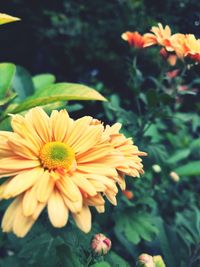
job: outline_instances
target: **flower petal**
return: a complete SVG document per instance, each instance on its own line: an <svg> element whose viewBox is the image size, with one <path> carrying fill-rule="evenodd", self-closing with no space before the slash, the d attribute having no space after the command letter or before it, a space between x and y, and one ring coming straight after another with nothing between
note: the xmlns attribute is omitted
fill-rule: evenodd
<svg viewBox="0 0 200 267"><path fill-rule="evenodd" d="M37 107L30 110L29 111L26 115L25 118L31 123L41 140L46 143L51 141L50 122L50 120L48 116L42 108L38 107Z"/></svg>
<svg viewBox="0 0 200 267"><path fill-rule="evenodd" d="M22 238L23 237L26 235L31 228L35 221L30 217L27 217L23 215L22 207L22 203L21 203L19 208L16 213L13 224L13 231L17 236Z"/></svg>
<svg viewBox="0 0 200 267"><path fill-rule="evenodd" d="M75 221L77 225L83 232L88 233L91 229L91 214L90 210L88 206L83 206L83 207L81 211L82 212L76 213L72 213L73 218Z"/></svg>
<svg viewBox="0 0 200 267"><path fill-rule="evenodd" d="M30 188L30 187L34 185L37 180L41 177L43 173L43 169L41 168L35 168L31 170L28 170L22 173L15 176L10 182L7 186L3 195L4 198L7 198L14 197L19 194Z"/></svg>
<svg viewBox="0 0 200 267"><path fill-rule="evenodd" d="M24 195L22 203L23 211L24 216L31 216L34 212L37 206L38 200L37 202L36 193L36 188L34 185L33 187L26 191Z"/></svg>
<svg viewBox="0 0 200 267"><path fill-rule="evenodd" d="M97 190L96 189L84 176L84 174L79 173L75 173L72 177L73 182L82 190L91 196L95 196L97 194Z"/></svg>
<svg viewBox="0 0 200 267"><path fill-rule="evenodd" d="M53 139L57 141L63 142L63 141L65 138L68 131L71 130L70 128L71 123L71 119L70 119L68 114L66 110L61 110L59 113L57 110L53 110L51 114L50 120L52 135Z"/></svg>
<svg viewBox="0 0 200 267"><path fill-rule="evenodd" d="M21 203L21 197L22 196L18 197L9 205L4 214L1 225L3 232L8 232L12 231L13 225L13 224L17 210L20 207Z"/></svg>
<svg viewBox="0 0 200 267"><path fill-rule="evenodd" d="M68 209L65 204L61 196L57 190L54 190L51 195L48 201L48 212L49 218L53 226L59 228L65 226L68 220Z"/></svg>
<svg viewBox="0 0 200 267"><path fill-rule="evenodd" d="M50 174L48 171L45 171L43 175L41 177L36 186L36 188L37 198L39 202L47 202L48 199L53 190L54 186L55 183L53 179L51 179Z"/></svg>
<svg viewBox="0 0 200 267"><path fill-rule="evenodd" d="M40 165L41 164L39 160L31 160L25 159L15 156L16 157L1 158L0 161L0 177L11 176L13 176L18 173L22 172L26 170L31 169Z"/></svg>
<svg viewBox="0 0 200 267"><path fill-rule="evenodd" d="M74 201L79 201L81 197L81 194L78 188L74 182L72 181L71 177L67 176L65 176L61 179L57 181L56 182L56 187L65 195L71 200Z"/></svg>

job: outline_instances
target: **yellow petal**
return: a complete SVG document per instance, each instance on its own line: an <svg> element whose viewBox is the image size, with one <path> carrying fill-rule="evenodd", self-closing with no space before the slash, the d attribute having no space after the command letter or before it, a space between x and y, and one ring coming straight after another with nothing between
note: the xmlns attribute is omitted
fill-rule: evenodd
<svg viewBox="0 0 200 267"><path fill-rule="evenodd" d="M46 202L48 199L53 190L54 186L55 183L53 179L52 180L48 171L45 171L43 175L41 177L37 184L36 189L37 194L37 198L39 202Z"/></svg>
<svg viewBox="0 0 200 267"><path fill-rule="evenodd" d="M31 170L28 170L22 173L15 176L10 182L6 188L4 194L4 198L8 198L13 197L23 192L28 189L35 184L36 181L41 177L43 173L43 169L41 168L35 168Z"/></svg>
<svg viewBox="0 0 200 267"><path fill-rule="evenodd" d="M104 129L102 125L98 125L94 126L90 126L89 129L77 139L73 142L72 147L75 152L78 153L86 151L95 146L99 141L102 135Z"/></svg>
<svg viewBox="0 0 200 267"><path fill-rule="evenodd" d="M63 142L64 139L67 133L68 129L70 126L70 119L68 114L66 110L61 110L59 113L57 110L53 110L51 114L50 121L52 132L52 137L57 141Z"/></svg>
<svg viewBox="0 0 200 267"><path fill-rule="evenodd" d="M93 173L101 175L109 176L114 177L118 176L116 169L103 164L95 163L90 163L86 164L81 164L77 165L77 170L79 170L86 173Z"/></svg>
<svg viewBox="0 0 200 267"><path fill-rule="evenodd" d="M95 206L95 207L99 214L100 213L104 213L105 211L105 206L104 205L102 206Z"/></svg>
<svg viewBox="0 0 200 267"><path fill-rule="evenodd" d="M83 203L82 202L82 196L79 201L74 202L69 199L64 195L62 194L63 199L65 203L65 204L71 212L76 213L81 211Z"/></svg>
<svg viewBox="0 0 200 267"><path fill-rule="evenodd" d="M41 140L46 143L51 141L50 121L50 120L48 116L42 108L38 107L31 109L26 115L25 117L32 125L36 131Z"/></svg>
<svg viewBox="0 0 200 267"><path fill-rule="evenodd" d="M81 194L78 188L74 182L72 181L71 177L67 176L64 177L61 177L63 178L57 181L56 180L56 185L59 190L71 200L74 201L79 201L80 197L81 199Z"/></svg>
<svg viewBox="0 0 200 267"><path fill-rule="evenodd" d="M15 133L16 133L20 136L28 141L37 152L40 150L43 143L38 135L30 121L22 116L17 114L18 115L12 115L11 125Z"/></svg>
<svg viewBox="0 0 200 267"><path fill-rule="evenodd" d="M80 188L84 191L91 196L95 196L97 193L96 189L84 176L84 174L75 173L72 177L73 182Z"/></svg>
<svg viewBox="0 0 200 267"><path fill-rule="evenodd" d="M33 220L36 220L39 216L43 209L45 208L46 204L47 203L38 203L36 208L34 212L31 217L32 217Z"/></svg>
<svg viewBox="0 0 200 267"><path fill-rule="evenodd" d="M0 25L12 22L19 21L20 19L21 18L11 16L3 13L0 13Z"/></svg>
<svg viewBox="0 0 200 267"><path fill-rule="evenodd" d="M22 204L20 204L20 208L17 211L14 219L13 226L13 231L17 236L22 238L23 237L26 235L31 228L35 221L30 217L27 217L23 215L22 206Z"/></svg>
<svg viewBox="0 0 200 267"><path fill-rule="evenodd" d="M77 153L76 156L77 163L84 163L97 160L106 156L110 154L113 149L110 144L106 144L103 146L102 144L99 148L98 146L91 149L81 154Z"/></svg>
<svg viewBox="0 0 200 267"><path fill-rule="evenodd" d="M75 221L77 225L83 232L88 233L91 229L91 213L89 208L87 207L89 206L83 206L82 210L80 211L82 212L76 213L72 213L73 218Z"/></svg>
<svg viewBox="0 0 200 267"><path fill-rule="evenodd" d="M51 195L48 201L48 212L49 218L53 226L59 228L65 226L68 220L68 210L61 196L57 190L54 190Z"/></svg>
<svg viewBox="0 0 200 267"><path fill-rule="evenodd" d="M66 139L67 144L73 147L72 145L82 136L87 129L89 125L92 120L92 117L86 116L84 117L83 117L79 119L74 122L72 131L67 140Z"/></svg>
<svg viewBox="0 0 200 267"><path fill-rule="evenodd" d="M26 169L30 169L41 165L39 160L30 160L22 158L16 156L14 157L9 157L0 159L0 177L11 176L12 176L25 170Z"/></svg>
<svg viewBox="0 0 200 267"><path fill-rule="evenodd" d="M116 206L117 204L116 196L114 195L117 195L110 190L107 190L105 193L105 195L110 202L114 205Z"/></svg>
<svg viewBox="0 0 200 267"><path fill-rule="evenodd" d="M24 216L31 216L34 212L37 206L38 200L37 202L36 193L36 188L34 185L33 187L25 192L22 203L23 211Z"/></svg>
<svg viewBox="0 0 200 267"><path fill-rule="evenodd" d="M19 197L17 197L9 206L6 210L3 217L1 226L3 231L4 232L8 232L12 231L14 219L16 214L17 210L21 204L21 196Z"/></svg>
<svg viewBox="0 0 200 267"><path fill-rule="evenodd" d="M38 149L37 151L33 145L32 147L32 143L27 141L18 135L17 134L13 134L11 138L9 138L7 142L9 146L13 151L15 154L23 157L29 159L37 160L38 158Z"/></svg>

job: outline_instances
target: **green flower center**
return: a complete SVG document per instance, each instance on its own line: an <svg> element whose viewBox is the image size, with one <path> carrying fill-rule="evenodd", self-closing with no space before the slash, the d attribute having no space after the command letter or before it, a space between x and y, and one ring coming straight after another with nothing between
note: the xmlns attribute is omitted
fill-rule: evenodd
<svg viewBox="0 0 200 267"><path fill-rule="evenodd" d="M68 170L70 169L75 158L75 154L72 148L66 144L65 143L54 141L56 142L50 142L44 145L41 150L40 153L40 159L42 164L44 168L48 168L50 170L58 168L62 168Z"/></svg>

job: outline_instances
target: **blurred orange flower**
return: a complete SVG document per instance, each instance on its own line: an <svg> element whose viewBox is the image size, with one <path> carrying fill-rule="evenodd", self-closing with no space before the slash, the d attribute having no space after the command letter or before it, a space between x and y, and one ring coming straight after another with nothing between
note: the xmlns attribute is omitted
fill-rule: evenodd
<svg viewBox="0 0 200 267"><path fill-rule="evenodd" d="M126 41L128 41L129 45L133 46L137 48L143 48L144 44L144 39L142 35L136 31L134 32L126 31L128 32L123 33L121 36L122 39Z"/></svg>
<svg viewBox="0 0 200 267"><path fill-rule="evenodd" d="M133 199L134 195L132 191L128 190L123 190L122 192L125 197L129 200Z"/></svg>

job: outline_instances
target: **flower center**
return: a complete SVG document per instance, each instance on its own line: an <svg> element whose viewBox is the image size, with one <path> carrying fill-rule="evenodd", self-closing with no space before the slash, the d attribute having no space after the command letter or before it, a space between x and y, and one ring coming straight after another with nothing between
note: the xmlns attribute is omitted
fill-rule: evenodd
<svg viewBox="0 0 200 267"><path fill-rule="evenodd" d="M65 144L61 142L55 142L57 141L53 142L50 142L44 145L41 150L40 153L40 159L42 163L43 167L47 168L50 170L58 168L69 170L75 158L75 154L72 148L66 144Z"/></svg>

